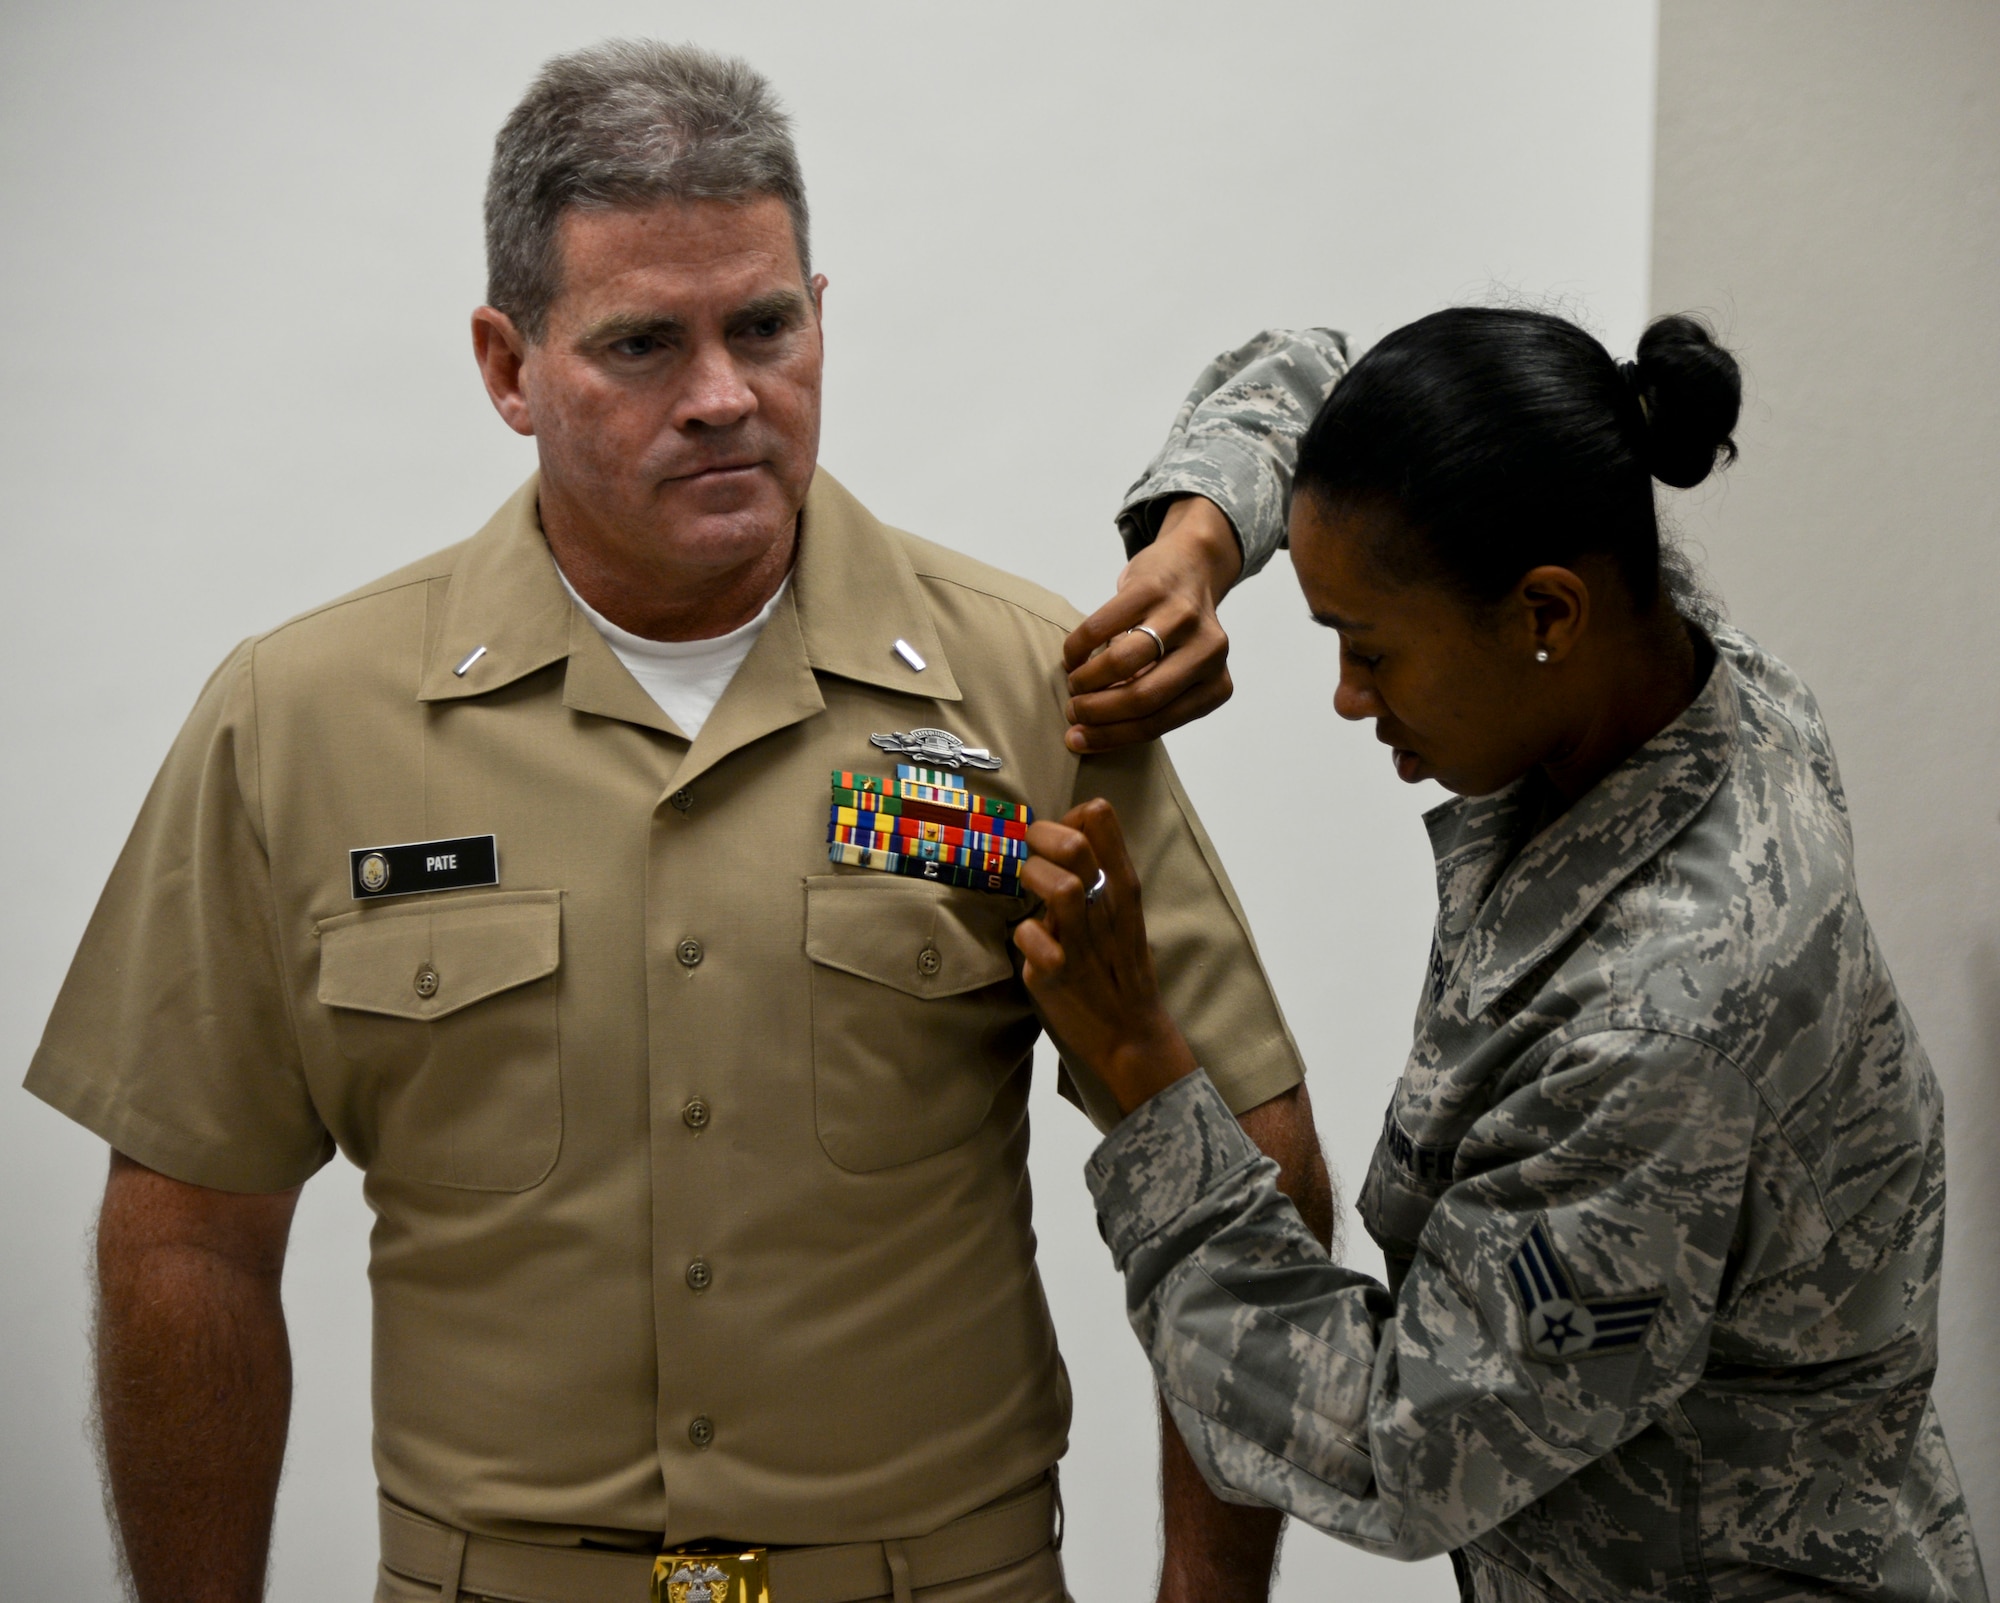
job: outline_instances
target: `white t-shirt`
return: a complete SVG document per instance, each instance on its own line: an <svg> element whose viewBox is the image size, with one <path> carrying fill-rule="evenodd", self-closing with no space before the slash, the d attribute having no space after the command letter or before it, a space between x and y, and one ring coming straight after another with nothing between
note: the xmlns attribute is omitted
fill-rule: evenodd
<svg viewBox="0 0 2000 1603"><path fill-rule="evenodd" d="M789 583L789 575L761 610L741 627L718 637L686 641L656 641L628 632L598 613L581 597L564 574L563 582L572 599L635 679L690 740L694 740L780 602Z"/></svg>

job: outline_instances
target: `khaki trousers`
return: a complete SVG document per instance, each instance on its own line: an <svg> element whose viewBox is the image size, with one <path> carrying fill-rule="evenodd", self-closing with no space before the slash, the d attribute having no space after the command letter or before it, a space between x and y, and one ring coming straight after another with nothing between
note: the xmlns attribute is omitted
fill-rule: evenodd
<svg viewBox="0 0 2000 1603"><path fill-rule="evenodd" d="M772 1603L871 1603L876 1596L900 1603L1068 1603L1060 1556L1061 1504L1054 1470L926 1536L890 1542L773 1550L771 1568ZM437 1603L449 1593L452 1603L632 1603L644 1597L651 1568L644 1555L614 1555L470 1538L384 1499L381 1504L383 1563L379 1566L375 1603Z"/></svg>
<svg viewBox="0 0 2000 1603"><path fill-rule="evenodd" d="M1052 1546L1026 1560L986 1574L934 1587L913 1589L912 1597L919 1603L1069 1603L1060 1557ZM438 1603L438 1589L409 1579L379 1567L375 1603ZM460 1603L532 1603L532 1600L499 1599L460 1591ZM782 1599L774 1597L773 1603L783 1603Z"/></svg>

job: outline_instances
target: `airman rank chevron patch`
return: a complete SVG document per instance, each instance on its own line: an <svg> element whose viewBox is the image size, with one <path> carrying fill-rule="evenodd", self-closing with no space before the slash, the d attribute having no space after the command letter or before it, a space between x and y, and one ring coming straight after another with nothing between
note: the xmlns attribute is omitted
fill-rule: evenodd
<svg viewBox="0 0 2000 1603"><path fill-rule="evenodd" d="M1529 1350L1538 1359L1563 1362L1635 1349L1642 1342L1664 1298L1658 1294L1606 1299L1578 1298L1541 1222L1537 1221L1507 1264L1508 1273L1525 1312Z"/></svg>

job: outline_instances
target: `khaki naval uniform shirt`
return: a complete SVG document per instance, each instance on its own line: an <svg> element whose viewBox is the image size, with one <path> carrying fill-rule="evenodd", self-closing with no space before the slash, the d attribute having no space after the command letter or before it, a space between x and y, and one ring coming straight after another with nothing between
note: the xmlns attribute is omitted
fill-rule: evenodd
<svg viewBox="0 0 2000 1603"><path fill-rule="evenodd" d="M1065 749L1060 641L1076 614L1049 593L881 524L822 471L806 500L794 583L695 742L685 741L568 599L539 529L532 481L476 537L243 645L212 679L162 770L83 941L27 1085L140 1163L186 1181L243 1192L295 1187L339 1149L363 1170L371 1209L377 1471L391 1498L463 1529L533 1540L834 1542L925 1533L1035 1477L1063 1452L1069 1399L1034 1261L1025 1161L1030 1053L1039 1029L1007 939L1022 902L827 862L830 770L894 771L869 734L941 726L1005 759L971 785L1053 817L1089 794L1112 798L1134 844L1167 998L1233 1106L1252 1107L1296 1083L1302 1070L1223 873L1158 745L1082 761ZM356 902L349 879L352 848L496 835L499 885ZM915 671L891 649L901 636L928 664Z"/></svg>

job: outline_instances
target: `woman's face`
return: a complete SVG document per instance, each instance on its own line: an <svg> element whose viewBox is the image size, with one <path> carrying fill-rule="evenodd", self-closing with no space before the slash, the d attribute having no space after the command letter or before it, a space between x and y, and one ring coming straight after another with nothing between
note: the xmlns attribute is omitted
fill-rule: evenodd
<svg viewBox="0 0 2000 1603"><path fill-rule="evenodd" d="M1562 736L1553 676L1534 656L1541 647L1535 598L1519 594L1487 607L1474 605L1431 583L1399 580L1383 572L1372 553L1405 534L1388 513L1329 509L1308 492L1295 498L1290 523L1291 558L1315 621L1338 631L1341 671L1333 705L1341 718L1374 721L1377 739L1391 748L1396 772L1408 784L1431 778L1460 795L1484 795L1501 788L1543 761Z"/></svg>

